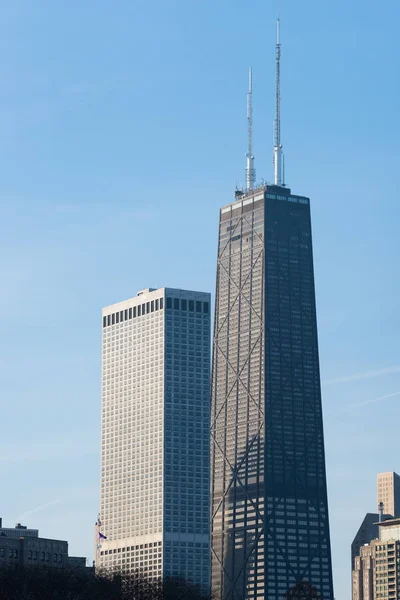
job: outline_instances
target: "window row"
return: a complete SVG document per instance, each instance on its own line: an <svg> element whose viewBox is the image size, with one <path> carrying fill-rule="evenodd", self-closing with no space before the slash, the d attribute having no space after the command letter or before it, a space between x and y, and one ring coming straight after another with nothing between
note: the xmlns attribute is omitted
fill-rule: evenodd
<svg viewBox="0 0 400 600"><path fill-rule="evenodd" d="M171 309L178 310L201 313L209 314L209 302L196 301L192 300L183 299L167 297L166 304L167 309Z"/></svg>
<svg viewBox="0 0 400 600"><path fill-rule="evenodd" d="M155 300L144 303L140 305L129 308L103 317L103 327L118 324L131 319L149 314L156 311L164 309L164 298L155 299Z"/></svg>

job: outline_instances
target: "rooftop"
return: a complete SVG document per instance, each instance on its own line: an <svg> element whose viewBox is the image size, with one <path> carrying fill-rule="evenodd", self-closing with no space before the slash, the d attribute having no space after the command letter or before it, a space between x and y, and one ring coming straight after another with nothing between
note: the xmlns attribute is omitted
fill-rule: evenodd
<svg viewBox="0 0 400 600"><path fill-rule="evenodd" d="M379 522L376 524L382 527L399 526L400 524L400 518L394 518Z"/></svg>

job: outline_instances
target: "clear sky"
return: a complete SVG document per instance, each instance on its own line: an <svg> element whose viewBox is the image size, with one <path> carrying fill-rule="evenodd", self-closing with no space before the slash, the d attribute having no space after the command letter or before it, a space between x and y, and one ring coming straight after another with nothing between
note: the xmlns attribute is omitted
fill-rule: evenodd
<svg viewBox="0 0 400 600"><path fill-rule="evenodd" d="M2 4L0 30L0 201L1 205L0 322L1 427L0 432L0 514L9 526L20 520L47 536L70 540L70 553L93 556L93 526L98 512L99 476L101 307L134 295L141 288L165 286L214 291L218 208L232 200L235 183L243 184L245 162L247 69L252 64L254 75L255 156L258 179L272 177L272 127L274 96L274 45L276 6L274 0L155 0L151 2L91 0L15 0ZM350 599L350 543L365 513L375 510L375 476L378 471L400 470L399 433L400 404L399 307L399 190L400 152L398 0L337 0L333 2L282 0L282 135L285 148L287 181L295 193L311 196L334 574L337 600Z"/></svg>

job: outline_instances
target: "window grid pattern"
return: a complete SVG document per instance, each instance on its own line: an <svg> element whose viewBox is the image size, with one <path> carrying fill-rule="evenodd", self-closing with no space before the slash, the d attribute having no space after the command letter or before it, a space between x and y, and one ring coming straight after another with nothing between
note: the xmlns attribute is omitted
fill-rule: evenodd
<svg viewBox="0 0 400 600"><path fill-rule="evenodd" d="M164 557L164 573L182 577L201 585L205 591L209 589L209 471L209 431L210 409L209 397L210 381L210 321L209 296L206 301L197 297L180 297L176 294L167 296L166 321L165 390L165 451L164 534L165 538Z"/></svg>
<svg viewBox="0 0 400 600"><path fill-rule="evenodd" d="M214 333L212 390L211 451L212 478L212 589L217 598L264 598L264 442L264 387L263 383L264 353L263 331L264 247L264 204L261 197L257 200L250 198L246 202L221 211L220 224Z"/></svg>
<svg viewBox="0 0 400 600"><path fill-rule="evenodd" d="M333 594L320 385L309 198L292 196L289 189L263 186L221 210L217 275L213 357L211 430L212 498L212 588L217 598L282 600L298 583L315 588L325 600L333 600Z"/></svg>
<svg viewBox="0 0 400 600"><path fill-rule="evenodd" d="M309 583L327 600L333 600L333 594L321 400L310 213L309 203L292 203L289 189L285 201L270 194L265 203L266 209L265 229L266 233L266 477L267 513L265 522L267 543L268 598L278 600L300 580Z"/></svg>
<svg viewBox="0 0 400 600"><path fill-rule="evenodd" d="M100 511L102 533L108 537L99 544L96 563L99 567L118 568L128 572L138 570L149 578L175 576L182 577L202 586L204 591L209 591L209 476L210 294L166 288L162 290L146 291L137 297L103 311L101 506Z"/></svg>
<svg viewBox="0 0 400 600"><path fill-rule="evenodd" d="M163 573L159 555L163 548L154 550L152 538L161 538L163 525L163 481L164 439L163 430L164 388L164 310L160 308L162 298L157 297L158 310L151 311L151 301L155 301L157 293L146 297L137 297L121 305L121 310L111 314L119 314L118 323L103 328L102 393L102 439L100 512L102 523L102 529L108 540L103 543L98 562L101 566L130 568L139 567L145 561L135 551L146 551L147 559L146 568L152 567L151 574L157 576ZM122 540L147 539L141 544L127 547ZM136 318L129 319L129 312L136 314Z"/></svg>

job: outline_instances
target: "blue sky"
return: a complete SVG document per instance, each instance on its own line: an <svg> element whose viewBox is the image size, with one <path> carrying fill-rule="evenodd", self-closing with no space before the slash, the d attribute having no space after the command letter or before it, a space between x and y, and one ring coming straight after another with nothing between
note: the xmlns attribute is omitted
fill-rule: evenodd
<svg viewBox="0 0 400 600"><path fill-rule="evenodd" d="M214 292L218 208L231 200L235 184L244 183L247 68L252 65L254 76L254 141L258 179L271 179L274 69L275 2L232 0L107 1L15 0L2 6L0 47L0 173L1 234L0 239L0 358L1 398L0 475L2 483L0 514L8 525L19 519L50 537L68 538L71 553L92 556L93 525L98 511L101 307L131 296L144 287L171 286ZM375 474L383 470L400 470L398 435L400 389L399 323L398 318L399 195L396 184L400 165L398 85L400 4L396 0L323 2L282 0L282 136L285 149L287 180L295 193L311 196L334 570L337 600L350 597L350 543L365 513L375 509Z"/></svg>

